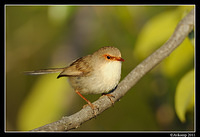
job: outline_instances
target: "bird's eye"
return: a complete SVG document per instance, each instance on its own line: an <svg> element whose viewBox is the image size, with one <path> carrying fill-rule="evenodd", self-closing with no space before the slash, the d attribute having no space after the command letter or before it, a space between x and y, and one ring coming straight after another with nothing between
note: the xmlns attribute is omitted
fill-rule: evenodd
<svg viewBox="0 0 200 137"><path fill-rule="evenodd" d="M107 56L107 59L111 59L111 57L109 56Z"/></svg>

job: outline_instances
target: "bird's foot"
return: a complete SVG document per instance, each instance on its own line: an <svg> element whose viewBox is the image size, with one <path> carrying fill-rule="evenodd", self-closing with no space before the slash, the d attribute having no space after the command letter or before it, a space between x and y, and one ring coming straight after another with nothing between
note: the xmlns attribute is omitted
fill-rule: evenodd
<svg viewBox="0 0 200 137"><path fill-rule="evenodd" d="M89 104L86 104L82 107L84 108L88 106L89 105L93 111L93 113L95 116L95 118L97 114L96 109L98 108L89 101L86 102Z"/></svg>
<svg viewBox="0 0 200 137"><path fill-rule="evenodd" d="M107 96L110 100L112 104L113 107L114 105L114 100L113 102L112 97L115 98L115 96L111 94L103 93L102 92L102 96Z"/></svg>

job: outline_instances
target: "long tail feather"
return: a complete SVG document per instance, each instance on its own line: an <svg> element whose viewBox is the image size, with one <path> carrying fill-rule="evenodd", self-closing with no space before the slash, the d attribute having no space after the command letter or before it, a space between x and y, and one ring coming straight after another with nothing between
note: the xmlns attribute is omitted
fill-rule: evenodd
<svg viewBox="0 0 200 137"><path fill-rule="evenodd" d="M32 71L25 71L24 73L28 75L39 75L43 74L56 73L62 72L64 68L51 68L49 69L44 69Z"/></svg>

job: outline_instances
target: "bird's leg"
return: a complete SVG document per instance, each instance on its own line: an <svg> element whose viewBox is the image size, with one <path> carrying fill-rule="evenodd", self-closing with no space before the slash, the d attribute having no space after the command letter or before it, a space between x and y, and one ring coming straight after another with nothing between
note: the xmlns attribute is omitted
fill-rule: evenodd
<svg viewBox="0 0 200 137"><path fill-rule="evenodd" d="M93 111L95 116L96 116L95 105L94 105L88 100L77 90L76 89L76 93L82 98L86 101Z"/></svg>

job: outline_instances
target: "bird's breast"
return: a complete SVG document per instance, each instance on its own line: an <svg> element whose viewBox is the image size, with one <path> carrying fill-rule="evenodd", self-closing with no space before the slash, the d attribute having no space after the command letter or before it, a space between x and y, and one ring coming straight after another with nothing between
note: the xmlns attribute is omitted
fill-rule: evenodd
<svg viewBox="0 0 200 137"><path fill-rule="evenodd" d="M100 76L97 76L101 79L102 83L104 83L106 85L110 84L112 85L114 83L119 82L121 75L121 62L116 61L112 61L112 62L107 63L101 67L99 69L99 73L96 74Z"/></svg>
<svg viewBox="0 0 200 137"><path fill-rule="evenodd" d="M97 94L106 93L116 87L121 77L121 62L117 61L112 61L96 68L94 70L89 76L83 77L72 77L70 78L71 84L76 90L78 88L80 93L83 94Z"/></svg>
<svg viewBox="0 0 200 137"><path fill-rule="evenodd" d="M112 61L112 62L107 63L100 67L96 69L96 70L91 77L90 82L90 88L93 93L93 94L97 94L106 93L110 91L111 90L116 87L121 77L121 62L116 61Z"/></svg>

